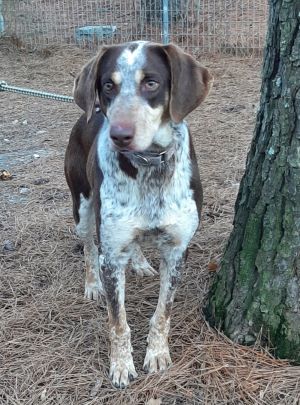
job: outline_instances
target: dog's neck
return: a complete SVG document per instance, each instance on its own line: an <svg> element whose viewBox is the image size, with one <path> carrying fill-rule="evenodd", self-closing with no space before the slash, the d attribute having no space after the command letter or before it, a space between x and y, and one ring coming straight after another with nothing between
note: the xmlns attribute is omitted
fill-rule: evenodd
<svg viewBox="0 0 300 405"><path fill-rule="evenodd" d="M157 147L157 145L152 145L148 150L141 152L120 152L129 159L132 164L139 166L152 166L161 167L169 163L170 160L173 156L175 152L175 146L171 143L166 149L162 149ZM157 152L153 151L157 148Z"/></svg>

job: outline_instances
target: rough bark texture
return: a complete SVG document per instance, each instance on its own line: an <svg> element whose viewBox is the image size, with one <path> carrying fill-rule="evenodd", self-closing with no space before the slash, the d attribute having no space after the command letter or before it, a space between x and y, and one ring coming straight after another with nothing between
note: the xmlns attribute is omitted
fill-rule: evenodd
<svg viewBox="0 0 300 405"><path fill-rule="evenodd" d="M241 183L235 207L234 227L225 250L220 271L217 275L209 295L209 300L205 312L210 323L224 331L232 340L244 344L253 344L259 336L273 347L277 356L300 361L300 32L299 28L300 14L300 0L270 0L269 26L263 66L260 108L251 148L247 159L246 170Z"/></svg>

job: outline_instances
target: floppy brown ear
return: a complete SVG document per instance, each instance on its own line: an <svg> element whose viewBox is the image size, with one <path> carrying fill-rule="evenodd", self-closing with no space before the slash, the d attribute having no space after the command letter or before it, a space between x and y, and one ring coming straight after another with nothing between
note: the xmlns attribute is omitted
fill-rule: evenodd
<svg viewBox="0 0 300 405"><path fill-rule="evenodd" d="M89 121L94 111L96 101L97 93L96 84L98 68L99 63L104 53L106 52L107 48L103 47L99 53L84 66L79 74L76 78L74 83L73 94L75 103L86 112L87 116L87 121Z"/></svg>
<svg viewBox="0 0 300 405"><path fill-rule="evenodd" d="M168 59L171 71L171 90L169 108L171 118L175 123L179 123L205 99L209 92L213 82L213 78L207 69L202 66L192 57L181 50L181 49L174 45L167 45L163 47Z"/></svg>

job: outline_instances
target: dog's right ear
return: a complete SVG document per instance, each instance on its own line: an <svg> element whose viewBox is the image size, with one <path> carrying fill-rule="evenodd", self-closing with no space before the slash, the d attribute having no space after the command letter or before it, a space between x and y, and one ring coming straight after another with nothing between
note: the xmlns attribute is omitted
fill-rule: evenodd
<svg viewBox="0 0 300 405"><path fill-rule="evenodd" d="M86 112L87 116L87 121L90 120L94 112L97 94L96 84L99 65L101 59L105 52L107 51L108 47L103 47L99 53L84 66L79 74L76 78L74 82L73 93L75 103L82 109Z"/></svg>

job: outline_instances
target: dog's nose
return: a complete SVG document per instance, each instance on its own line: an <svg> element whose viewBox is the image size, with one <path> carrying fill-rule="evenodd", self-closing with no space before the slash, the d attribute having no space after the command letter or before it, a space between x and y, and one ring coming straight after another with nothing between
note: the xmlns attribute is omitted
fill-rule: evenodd
<svg viewBox="0 0 300 405"><path fill-rule="evenodd" d="M128 125L120 125L116 124L118 125L112 125L110 131L110 136L114 144L120 148L129 146L133 139L134 135L134 129L132 126Z"/></svg>

